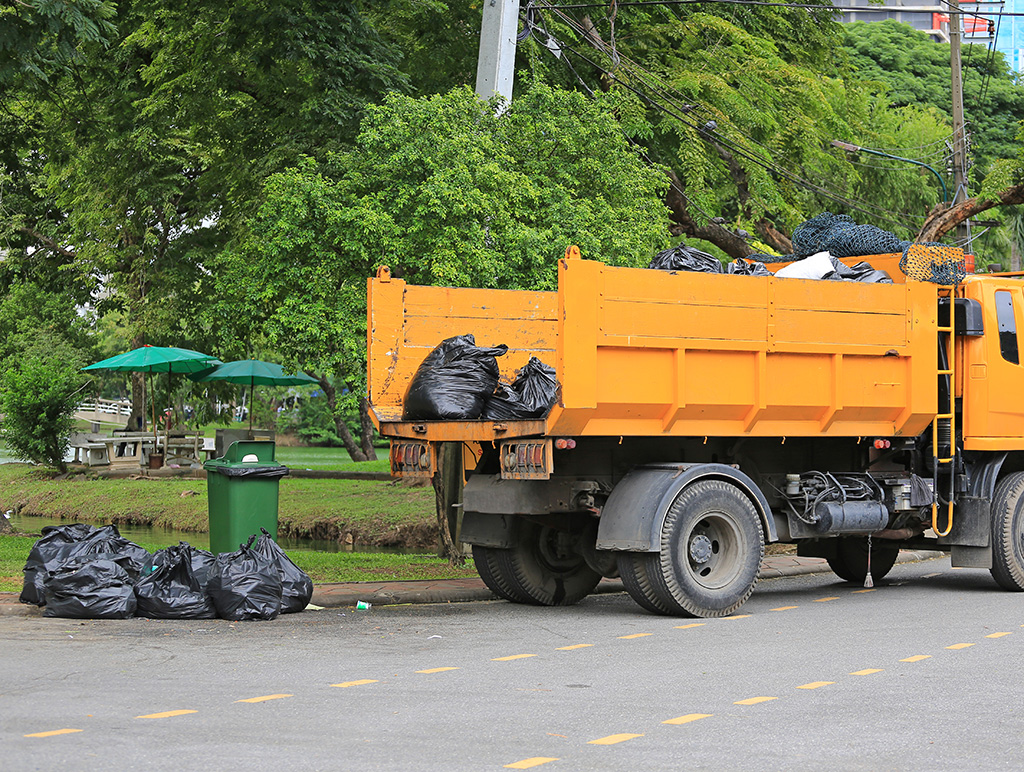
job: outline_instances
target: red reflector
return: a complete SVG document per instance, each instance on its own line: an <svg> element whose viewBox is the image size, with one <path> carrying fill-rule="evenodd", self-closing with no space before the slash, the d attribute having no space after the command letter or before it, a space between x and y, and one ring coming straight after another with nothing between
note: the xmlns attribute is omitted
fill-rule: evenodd
<svg viewBox="0 0 1024 772"><path fill-rule="evenodd" d="M576 441L572 439L568 439L570 440L566 440L566 448L569 449L574 449L576 446Z"/></svg>
<svg viewBox="0 0 1024 772"><path fill-rule="evenodd" d="M965 269L967 273L975 273L976 264L975 261L975 256L972 254L965 254L964 257L965 265Z"/></svg>
<svg viewBox="0 0 1024 772"><path fill-rule="evenodd" d="M555 449L566 449L568 446L568 442L564 439L557 439L555 442Z"/></svg>

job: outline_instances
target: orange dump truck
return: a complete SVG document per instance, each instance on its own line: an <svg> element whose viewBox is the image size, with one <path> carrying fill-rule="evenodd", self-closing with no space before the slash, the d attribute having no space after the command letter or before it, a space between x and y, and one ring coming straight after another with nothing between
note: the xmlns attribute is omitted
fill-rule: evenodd
<svg viewBox="0 0 1024 772"><path fill-rule="evenodd" d="M901 255L861 257L892 274L895 284L877 284L620 268L582 259L573 247L559 266L557 293L411 286L382 270L368 284L368 386L372 414L381 434L390 438L393 475L431 477L446 442L478 449L466 471L461 539L471 545L479 574L496 595L515 602L564 606L587 596L603 576L620 576L634 601L654 613L707 617L732 614L754 589L766 542L797 543L799 554L825 557L837 575L855 583L886 575L901 547L949 551L954 566L988 567L999 586L1024 591L1024 372L1017 329L1024 324L1024 276L962 274L941 284L906 277L897 266ZM403 400L410 381L425 356L443 339L469 332L481 346L508 345L508 354L498 360L506 381L533 355L555 367L561 389L556 403L543 419L518 421L403 421ZM913 245L910 275L933 278L963 264L961 252Z"/></svg>

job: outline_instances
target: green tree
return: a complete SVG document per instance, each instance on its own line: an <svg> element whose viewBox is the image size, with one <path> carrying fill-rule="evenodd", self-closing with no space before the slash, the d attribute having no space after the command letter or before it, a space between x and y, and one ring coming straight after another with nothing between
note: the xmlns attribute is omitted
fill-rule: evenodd
<svg viewBox="0 0 1024 772"><path fill-rule="evenodd" d="M414 283L485 287L549 289L556 285L556 264L568 244L576 243L586 256L621 265L644 265L667 238L667 213L660 199L665 183L664 173L643 163L607 110L581 95L533 83L500 115L466 88L423 99L394 95L367 111L355 149L321 166L311 160L269 179L263 207L251 223L251 239L217 266L222 297L242 299L215 313L245 329L261 329L267 344L293 364L317 375L331 406L338 433L354 460L373 456L370 425L362 402L362 436L358 443L344 423L345 408L357 405L365 392L366 280L379 265L389 264L397 274Z"/></svg>
<svg viewBox="0 0 1024 772"><path fill-rule="evenodd" d="M786 232L823 209L842 211L909 236L917 227L921 213L941 198L935 186L922 185L918 170L891 169L889 174L859 166L829 144L834 139L871 146L945 135L944 121L935 112L908 106L898 114L890 108L883 89L844 77L834 54L842 33L827 7L809 13L793 9L744 10L688 6L611 14L603 18L578 20L554 10L545 11L544 28L524 46L531 70L608 95L625 130L645 147L649 156L669 168L672 182L667 199L673 218L673 233L705 239L733 257L752 253L746 234L753 234L780 252L792 251ZM560 57L551 57L551 47L559 48Z"/></svg>
<svg viewBox="0 0 1024 772"><path fill-rule="evenodd" d="M79 393L87 381L79 370L83 363L77 352L62 342L43 337L21 354L11 356L4 360L0 374L0 410L3 414L0 437L17 457L54 467L62 473L66 471L64 457L69 445L69 438L74 426L74 411L79 401Z"/></svg>

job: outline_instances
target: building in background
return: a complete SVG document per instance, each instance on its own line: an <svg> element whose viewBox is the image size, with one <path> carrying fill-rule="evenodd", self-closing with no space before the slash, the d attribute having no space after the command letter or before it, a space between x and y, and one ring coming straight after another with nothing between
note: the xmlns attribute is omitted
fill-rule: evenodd
<svg viewBox="0 0 1024 772"><path fill-rule="evenodd" d="M1024 18L994 16L993 13L1024 13L1024 0L1005 0L1001 2L961 2L961 9L965 12L963 42L988 47L993 46L1004 55L1011 69L1019 73L1024 63ZM930 35L939 42L949 43L949 3L938 0L933 3L896 0L887 0L881 4L865 0L845 0L841 5L845 8L856 7L858 10L844 10L841 17L844 22L860 21L871 22L893 19Z"/></svg>

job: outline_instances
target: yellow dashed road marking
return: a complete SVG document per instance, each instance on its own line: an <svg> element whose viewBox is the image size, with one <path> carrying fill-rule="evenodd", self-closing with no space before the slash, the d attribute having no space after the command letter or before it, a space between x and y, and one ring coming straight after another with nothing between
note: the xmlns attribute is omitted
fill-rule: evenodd
<svg viewBox="0 0 1024 772"><path fill-rule="evenodd" d="M603 738L596 739L588 742L588 744L601 745L611 745L616 744L640 737L645 736L642 734L621 733L607 736Z"/></svg>
<svg viewBox="0 0 1024 772"><path fill-rule="evenodd" d="M518 769L527 769L542 765L551 762L559 760L558 758L550 757L533 757L505 765L505 768Z"/></svg>
<svg viewBox="0 0 1024 772"><path fill-rule="evenodd" d="M692 623L688 624L679 626L675 626L675 629L686 629L693 628L705 625L707 623Z"/></svg>
<svg viewBox="0 0 1024 772"><path fill-rule="evenodd" d="M621 636L617 637L620 639L634 639L643 637L647 637L653 635L652 633L639 633L635 634Z"/></svg>
<svg viewBox="0 0 1024 772"><path fill-rule="evenodd" d="M917 662L931 657L931 655L916 655L900 660L902 662Z"/></svg>
<svg viewBox="0 0 1024 772"><path fill-rule="evenodd" d="M1009 632L999 632L991 634L984 636L987 638L998 638L1010 635L1012 634Z"/></svg>
<svg viewBox="0 0 1024 772"><path fill-rule="evenodd" d="M970 643L960 643L945 647L948 649L955 650L964 649L972 646L976 644Z"/></svg>
<svg viewBox="0 0 1024 772"><path fill-rule="evenodd" d="M258 703L273 700L292 697L295 695L289 694L274 694L265 696L243 699L235 701L237 703Z"/></svg>
<svg viewBox="0 0 1024 772"><path fill-rule="evenodd" d="M495 658L490 661L509 661L538 656L534 654L520 654L518 655L514 655L503 657Z"/></svg>
<svg viewBox="0 0 1024 772"><path fill-rule="evenodd" d="M734 615L721 618L727 620L732 620L748 618L753 615L749 614L744 614L740 615Z"/></svg>
<svg viewBox="0 0 1024 772"><path fill-rule="evenodd" d="M820 681L816 681L796 687L796 688L801 689L810 690L819 688L825 686L834 684L836 682Z"/></svg>
<svg viewBox="0 0 1024 772"><path fill-rule="evenodd" d="M859 676L872 674L880 672L883 672L883 669L876 669L870 668L852 672L851 671L850 675L857 675Z"/></svg>
<svg viewBox="0 0 1024 772"><path fill-rule="evenodd" d="M24 735L24 737L35 738L42 738L73 733L81 732L84 730L78 729L64 728L66 729L55 730Z"/></svg>
<svg viewBox="0 0 1024 772"><path fill-rule="evenodd" d="M733 704L740 705L752 705L774 700L778 698L770 696L761 696L737 701Z"/></svg>
<svg viewBox="0 0 1024 772"><path fill-rule="evenodd" d="M830 596L832 597L827 597L816 599L815 598L814 602L826 602L836 600L840 598L837 596Z"/></svg>
<svg viewBox="0 0 1024 772"><path fill-rule="evenodd" d="M197 713L197 710L175 710L173 711L169 711L145 715L137 716L134 718L141 719L154 719L172 717L188 714Z"/></svg>
<svg viewBox="0 0 1024 772"><path fill-rule="evenodd" d="M375 683L379 681L375 679L364 679L360 680L350 681L330 685L336 687L344 688Z"/></svg>
<svg viewBox="0 0 1024 772"><path fill-rule="evenodd" d="M559 647L555 650L573 650L588 647L592 647L594 644L578 644L563 647Z"/></svg>
<svg viewBox="0 0 1024 772"><path fill-rule="evenodd" d="M941 572L935 572L937 573L932 573L924 575L922 578L930 578L941 575Z"/></svg>
<svg viewBox="0 0 1024 772"><path fill-rule="evenodd" d="M774 611L781 611L790 610L798 608L798 606L782 606L784 607L779 607L771 609L769 610Z"/></svg>
<svg viewBox="0 0 1024 772"><path fill-rule="evenodd" d="M677 725L686 724L695 721L713 716L713 714L703 714L695 713L681 716L661 722L664 724Z"/></svg>
<svg viewBox="0 0 1024 772"><path fill-rule="evenodd" d="M859 594L873 592L878 588L869 588L867 589L862 589L853 591L852 594Z"/></svg>
<svg viewBox="0 0 1024 772"><path fill-rule="evenodd" d="M423 674L431 674L454 670L460 669L457 667L447 666L449 667L440 667L415 671L416 673Z"/></svg>

